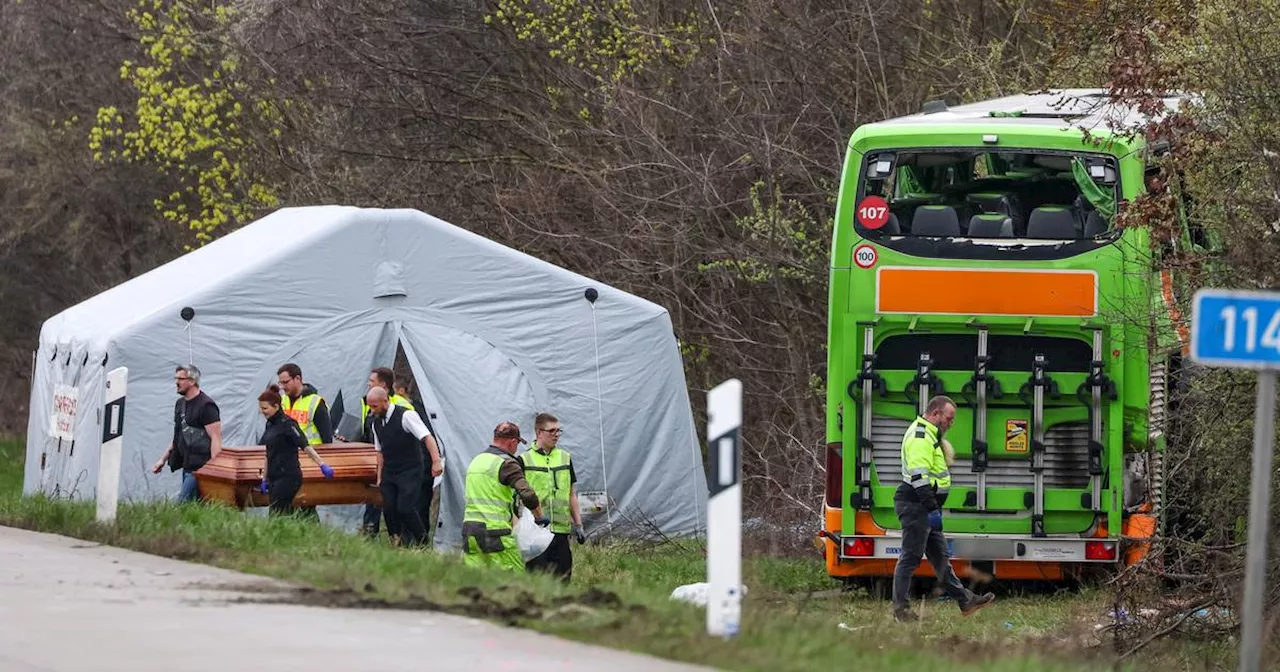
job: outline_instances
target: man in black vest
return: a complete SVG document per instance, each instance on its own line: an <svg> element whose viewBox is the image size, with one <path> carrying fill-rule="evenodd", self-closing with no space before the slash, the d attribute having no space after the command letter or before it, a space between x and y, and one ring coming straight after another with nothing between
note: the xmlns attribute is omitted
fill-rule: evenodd
<svg viewBox="0 0 1280 672"><path fill-rule="evenodd" d="M388 531L399 530L399 540L402 545L419 545L425 540L426 531L418 509L425 469L423 450L424 444L431 460L433 472L443 467L436 445L424 423L415 411L389 404L388 391L380 387L374 387L369 390L366 401L374 418L372 424L375 447L378 452L378 484L383 498L383 512Z"/></svg>
<svg viewBox="0 0 1280 672"><path fill-rule="evenodd" d="M200 370L192 365L176 367L174 376L175 387L179 397L174 408L174 429L171 442L151 470L158 474L167 464L172 472L182 468L183 474L178 501L183 502L199 499L197 483L194 473L220 452L222 445L222 434L219 408L213 400L200 389Z"/></svg>

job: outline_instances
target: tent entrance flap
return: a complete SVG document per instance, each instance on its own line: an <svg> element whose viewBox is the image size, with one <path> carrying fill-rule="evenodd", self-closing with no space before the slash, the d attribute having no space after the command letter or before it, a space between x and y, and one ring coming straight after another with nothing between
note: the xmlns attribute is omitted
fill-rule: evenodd
<svg viewBox="0 0 1280 672"><path fill-rule="evenodd" d="M425 406L437 415L432 424L446 455L441 491L436 541L436 547L455 547L460 541L463 505L465 472L471 460L491 444L493 428L501 421L508 420L518 423L526 439L532 439L532 421L540 405L526 372L501 349L474 334L430 321L407 319L401 322L400 342ZM584 477L580 467L579 478Z"/></svg>
<svg viewBox="0 0 1280 672"><path fill-rule="evenodd" d="M455 535L451 532L455 521L459 529L461 524L461 510L450 509L447 517L443 510L447 504L458 498L447 497L446 493L461 492L448 476L464 474L466 466L456 455L451 455L447 449L456 437L439 397L413 347L400 339L396 365L397 381L407 367L411 384L407 387L413 393L413 402L420 416L434 437L441 457L446 465L446 472L437 479L438 503L431 509L435 521L423 521L432 531L433 545L447 545L453 543ZM450 532L444 531L447 526Z"/></svg>

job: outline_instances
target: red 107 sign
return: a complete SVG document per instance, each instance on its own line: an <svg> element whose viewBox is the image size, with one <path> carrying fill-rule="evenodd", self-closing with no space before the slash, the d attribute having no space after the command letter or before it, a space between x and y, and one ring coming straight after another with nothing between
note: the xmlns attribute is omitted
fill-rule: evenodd
<svg viewBox="0 0 1280 672"><path fill-rule="evenodd" d="M881 228L887 223L889 215L889 206L883 197L873 195L865 198L858 204L856 214L858 222L864 227L872 230Z"/></svg>

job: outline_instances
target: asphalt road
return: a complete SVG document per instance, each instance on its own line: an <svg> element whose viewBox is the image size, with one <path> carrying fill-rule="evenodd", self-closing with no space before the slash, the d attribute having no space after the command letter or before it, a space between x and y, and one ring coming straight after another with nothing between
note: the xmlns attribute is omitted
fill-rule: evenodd
<svg viewBox="0 0 1280 672"><path fill-rule="evenodd" d="M670 672L706 669L569 641L463 617L420 611L321 608L295 605L232 602L288 586L274 580L139 553L58 536L0 527L0 669L7 672L156 671L279 672L287 670L326 671L462 670L490 672L518 671Z"/></svg>

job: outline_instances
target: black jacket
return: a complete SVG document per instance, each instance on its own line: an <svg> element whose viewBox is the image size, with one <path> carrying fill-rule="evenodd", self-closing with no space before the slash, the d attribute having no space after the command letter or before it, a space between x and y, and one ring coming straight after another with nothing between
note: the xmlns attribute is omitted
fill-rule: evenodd
<svg viewBox="0 0 1280 672"><path fill-rule="evenodd" d="M265 430L260 442L266 446L266 477L269 482L293 478L302 480L299 451L307 446L307 441L298 424L281 410L267 419Z"/></svg>

